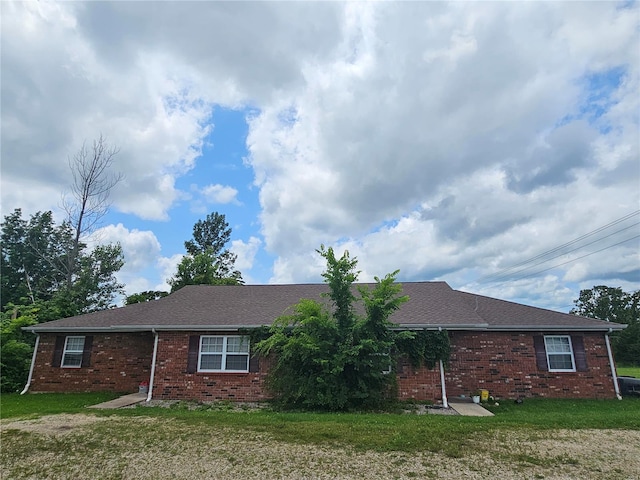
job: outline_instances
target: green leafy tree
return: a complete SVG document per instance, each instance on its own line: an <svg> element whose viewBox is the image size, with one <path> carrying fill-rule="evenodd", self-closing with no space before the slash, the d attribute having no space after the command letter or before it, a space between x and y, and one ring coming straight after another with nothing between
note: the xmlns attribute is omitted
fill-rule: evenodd
<svg viewBox="0 0 640 480"><path fill-rule="evenodd" d="M66 253L70 247L71 234L67 224L57 227L53 220L51 212L36 212L28 221L23 219L21 209L17 209L12 213L6 216L1 226L2 253L1 296L3 305L9 303L19 304L25 301L33 303L37 300L46 300L51 298L64 283L66 276L64 269L66 262Z"/></svg>
<svg viewBox="0 0 640 480"><path fill-rule="evenodd" d="M573 302L577 306L570 312L574 314L619 323L628 324L627 328L611 335L613 352L617 361L624 364L640 366L640 290L633 292L625 292L619 287L610 287L600 285L589 289L581 290L579 298Z"/></svg>
<svg viewBox="0 0 640 480"><path fill-rule="evenodd" d="M230 240L231 230L223 214L213 212L207 216L205 220L200 220L193 226L193 238L185 242L185 246L187 253L177 267L177 273L168 281L173 292L187 285L236 285L244 283L240 272L234 268L237 256L224 247Z"/></svg>
<svg viewBox="0 0 640 480"><path fill-rule="evenodd" d="M630 324L638 321L640 309L639 301L640 299L640 291L632 292L625 292L619 287L610 287L600 285L589 289L581 290L578 299L574 301L575 308L570 311L575 314L618 323Z"/></svg>
<svg viewBox="0 0 640 480"><path fill-rule="evenodd" d="M397 271L381 279L376 277L376 286L371 290L361 287L356 290L361 294L359 300L354 293L353 284L357 279L356 262L346 251L341 258L336 258L333 249L321 247L317 252L326 259L327 267L323 275L329 287L328 297L334 309L330 312L324 305L314 300L304 299L294 306L292 314L279 317L270 329L269 336L257 344L256 351L263 355L274 354L274 364L268 375L267 384L282 405L288 407L329 410L342 410L358 408L378 408L395 395L395 375L388 374L390 366L394 364L394 345L398 337L412 336L407 332L396 334L388 317L409 298L401 295L401 286L395 283ZM356 304L361 301L366 315L357 315Z"/></svg>
<svg viewBox="0 0 640 480"><path fill-rule="evenodd" d="M32 306L26 307L9 304L6 312L0 313L0 346L2 353L0 357L0 391L3 393L19 391L24 387L29 370L34 341L33 336L24 332L21 327L27 327L37 323L36 315L37 307Z"/></svg>
<svg viewBox="0 0 640 480"><path fill-rule="evenodd" d="M124 264L122 250L119 244L101 245L90 251L84 243L79 243L79 253L75 254L74 232L68 221L56 226L51 212L37 212L27 221L22 219L21 209L16 209L13 213L5 217L1 231L2 244L1 248L2 266L0 281L2 288L2 306L12 303L17 305L49 302L53 305L48 311L56 311L64 317L111 307L116 296L122 293L122 285L117 282L115 275ZM68 284L69 275L69 257L75 255L71 285Z"/></svg>
<svg viewBox="0 0 640 480"><path fill-rule="evenodd" d="M212 212L204 220L200 220L193 226L193 238L185 242L185 247L188 254L193 255L204 252L208 250L214 255L219 255L225 252L225 246L230 240L232 231L226 219L225 215L217 212Z"/></svg>
<svg viewBox="0 0 640 480"><path fill-rule="evenodd" d="M165 297L170 293L163 291L145 291L130 295L125 298L125 305L130 305L138 303L142 303L159 299Z"/></svg>
<svg viewBox="0 0 640 480"><path fill-rule="evenodd" d="M114 307L114 301L117 296L123 294L123 285L118 282L115 275L124 265L123 251L119 244L97 245L90 253L84 254L79 257L79 269L71 288L71 298L77 307L79 313L85 313Z"/></svg>

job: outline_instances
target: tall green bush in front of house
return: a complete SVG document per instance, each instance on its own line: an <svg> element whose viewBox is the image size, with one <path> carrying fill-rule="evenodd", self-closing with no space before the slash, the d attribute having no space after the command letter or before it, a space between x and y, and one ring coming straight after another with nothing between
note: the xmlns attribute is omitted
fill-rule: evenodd
<svg viewBox="0 0 640 480"><path fill-rule="evenodd" d="M380 279L376 277L376 285L370 290L364 287L357 288L358 298L352 284L357 280L356 261L346 251L341 258L336 258L333 249L321 247L317 252L326 259L327 267L323 276L329 287L328 297L331 301L332 310L315 300L303 299L293 307L293 313L278 318L270 329L269 336L257 344L256 351L263 355L274 354L274 364L268 375L267 385L283 407L337 411L341 410L379 408L390 399L395 398L395 375L390 374L390 366L394 364L394 346L398 337L412 337L412 333L394 331L388 317L409 299L401 294L401 285L395 283L397 271ZM358 316L356 308L357 302L362 302L366 314Z"/></svg>

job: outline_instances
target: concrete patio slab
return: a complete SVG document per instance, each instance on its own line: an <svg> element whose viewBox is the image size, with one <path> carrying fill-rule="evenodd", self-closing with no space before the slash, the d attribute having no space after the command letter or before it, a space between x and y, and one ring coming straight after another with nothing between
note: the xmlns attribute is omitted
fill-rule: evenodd
<svg viewBox="0 0 640 480"><path fill-rule="evenodd" d="M115 409L140 403L146 400L148 394L142 393L136 393L132 394L128 394L110 401L105 402L87 407L87 408L102 409Z"/></svg>
<svg viewBox="0 0 640 480"><path fill-rule="evenodd" d="M494 416L494 414L484 408L479 404L464 402L449 401L449 406L459 414L465 416Z"/></svg>

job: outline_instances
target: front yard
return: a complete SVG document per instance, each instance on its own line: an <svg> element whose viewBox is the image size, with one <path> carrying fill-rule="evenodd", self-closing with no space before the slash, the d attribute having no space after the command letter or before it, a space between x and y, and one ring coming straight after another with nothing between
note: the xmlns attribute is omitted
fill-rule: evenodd
<svg viewBox="0 0 640 480"><path fill-rule="evenodd" d="M105 397L70 395L31 395L24 397L5 395L2 399L0 468L5 479L189 479L212 478L222 479L421 478L544 478L623 479L640 478L640 400L565 401L531 400L519 405L507 401L491 408L496 417L471 417L382 413L364 414L281 413L264 410L237 411L225 403L189 410L184 403L169 409L142 407L101 412L83 409L81 405L103 401ZM46 409L51 415L39 417L37 411Z"/></svg>

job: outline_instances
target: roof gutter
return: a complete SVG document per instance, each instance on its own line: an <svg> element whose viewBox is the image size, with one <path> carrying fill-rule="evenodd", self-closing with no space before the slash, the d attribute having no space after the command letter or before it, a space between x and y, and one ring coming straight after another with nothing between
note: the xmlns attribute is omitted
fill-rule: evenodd
<svg viewBox="0 0 640 480"><path fill-rule="evenodd" d="M489 326L486 330L495 331L579 331L583 332L588 331L599 332L607 332L613 330L622 330L628 326L620 323L615 326L607 325L599 326L601 325L581 326L577 325L573 326L553 325L497 325Z"/></svg>
<svg viewBox="0 0 640 480"><path fill-rule="evenodd" d="M544 332L551 331L578 331L583 332L587 331L600 332L607 332L613 330L622 330L628 326L621 324L614 326L609 325L599 326L539 325L490 325L486 324L453 324L449 325L409 324L400 324L392 330L436 330L445 329L449 331L521 331L525 332L538 331Z"/></svg>
<svg viewBox="0 0 640 480"><path fill-rule="evenodd" d="M391 328L394 330L430 330L439 331L443 329L450 330L485 330L490 326L486 323L476 323L474 324L452 324L448 325L440 324L396 324L398 325Z"/></svg>
<svg viewBox="0 0 640 480"><path fill-rule="evenodd" d="M224 331L235 332L242 329L248 329L259 328L270 324L261 324L239 325L178 325L174 324L164 325L113 325L97 327L85 326L79 326L23 327L23 330L30 331L34 333L83 332L83 333L134 332L173 331ZM392 330L435 330L444 329L450 331L548 331L579 331L608 332L614 330L622 330L628 325L620 324L599 326L559 325L490 325L486 323L466 323L462 324L398 324Z"/></svg>
<svg viewBox="0 0 640 480"><path fill-rule="evenodd" d="M40 335L36 334L36 340L33 353L29 371L28 378L26 384L24 388L19 395L24 395L28 390L30 386L32 379L35 362L39 345Z"/></svg>
<svg viewBox="0 0 640 480"><path fill-rule="evenodd" d="M250 329L265 326L265 324L258 325L114 325L98 327L82 326L61 326L45 327L27 328L35 333L82 332L90 333L129 332L139 332L168 331L226 331L233 332L242 329Z"/></svg>

